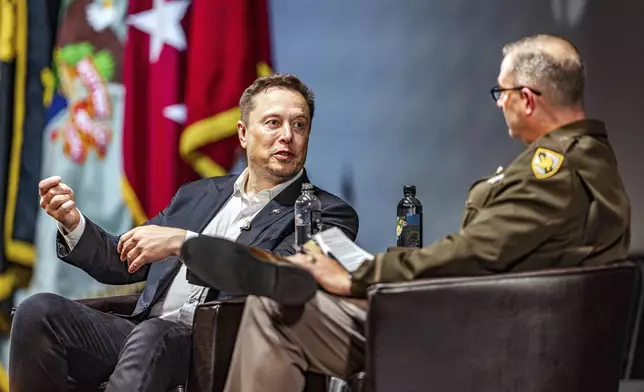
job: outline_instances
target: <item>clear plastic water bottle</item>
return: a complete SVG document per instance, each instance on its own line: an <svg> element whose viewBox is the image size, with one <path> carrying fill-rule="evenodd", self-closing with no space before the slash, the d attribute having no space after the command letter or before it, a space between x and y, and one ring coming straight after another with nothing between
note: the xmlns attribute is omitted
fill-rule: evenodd
<svg viewBox="0 0 644 392"><path fill-rule="evenodd" d="M403 187L404 196L397 205L397 246L402 247L422 247L423 225L423 215L422 204L416 197L416 187L412 185L407 185Z"/></svg>
<svg viewBox="0 0 644 392"><path fill-rule="evenodd" d="M303 183L301 189L301 194L297 199L294 206L295 222L295 246L296 250L300 250L302 245L311 239L312 236L322 230L321 207L321 202L314 193L314 188L312 184L308 183Z"/></svg>

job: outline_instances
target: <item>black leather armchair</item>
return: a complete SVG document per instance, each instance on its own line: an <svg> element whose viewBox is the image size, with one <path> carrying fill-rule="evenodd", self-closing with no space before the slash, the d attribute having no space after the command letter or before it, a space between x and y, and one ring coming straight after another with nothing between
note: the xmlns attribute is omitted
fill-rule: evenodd
<svg viewBox="0 0 644 392"><path fill-rule="evenodd" d="M625 356L623 374L623 379L626 380L640 381L644 380L644 287L641 282L644 282L644 254L633 254L630 258L636 266L640 275L640 285L639 289L634 297L632 315L629 326L630 333L627 337L629 343ZM644 388L639 389L644 391Z"/></svg>
<svg viewBox="0 0 644 392"><path fill-rule="evenodd" d="M600 392L617 391L622 369L628 325L640 274L632 263L611 266L563 269L475 278L437 279L398 284L385 284L372 287L369 294L370 304L367 328L368 351L366 367L368 390L372 392L388 391L477 392L533 391Z"/></svg>

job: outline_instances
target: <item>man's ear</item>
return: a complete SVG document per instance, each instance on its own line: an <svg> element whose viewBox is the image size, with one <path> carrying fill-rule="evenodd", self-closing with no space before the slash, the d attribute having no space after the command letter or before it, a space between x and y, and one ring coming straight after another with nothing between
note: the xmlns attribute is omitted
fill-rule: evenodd
<svg viewBox="0 0 644 392"><path fill-rule="evenodd" d="M246 138L247 134L247 130L245 124L240 119L237 123L237 131L241 147L245 149L247 145L247 140Z"/></svg>
<svg viewBox="0 0 644 392"><path fill-rule="evenodd" d="M524 108L526 116L530 116L534 114L535 106L535 97L533 92L526 88L525 88L521 90L521 95L524 100L525 104Z"/></svg>

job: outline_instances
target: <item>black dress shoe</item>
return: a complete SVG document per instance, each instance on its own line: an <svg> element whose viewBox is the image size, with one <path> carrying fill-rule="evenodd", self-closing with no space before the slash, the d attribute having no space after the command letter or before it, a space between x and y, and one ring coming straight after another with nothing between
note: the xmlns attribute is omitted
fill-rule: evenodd
<svg viewBox="0 0 644 392"><path fill-rule="evenodd" d="M182 247L181 256L186 267L200 279L212 287L233 295L251 295L267 297L285 305L301 305L309 301L317 293L318 285L313 276L307 271L292 264L286 259L268 252L247 246L225 239L200 235L186 241Z"/></svg>

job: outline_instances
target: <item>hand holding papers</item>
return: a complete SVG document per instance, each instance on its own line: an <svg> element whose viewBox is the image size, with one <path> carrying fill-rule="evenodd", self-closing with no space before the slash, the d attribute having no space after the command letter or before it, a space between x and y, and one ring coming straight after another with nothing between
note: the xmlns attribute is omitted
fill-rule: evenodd
<svg viewBox="0 0 644 392"><path fill-rule="evenodd" d="M338 227L334 227L321 232L313 236L311 240L304 244L303 249L306 254L319 253L335 259L349 272L353 272L359 267L361 263L367 260L371 260L375 257L351 241Z"/></svg>

